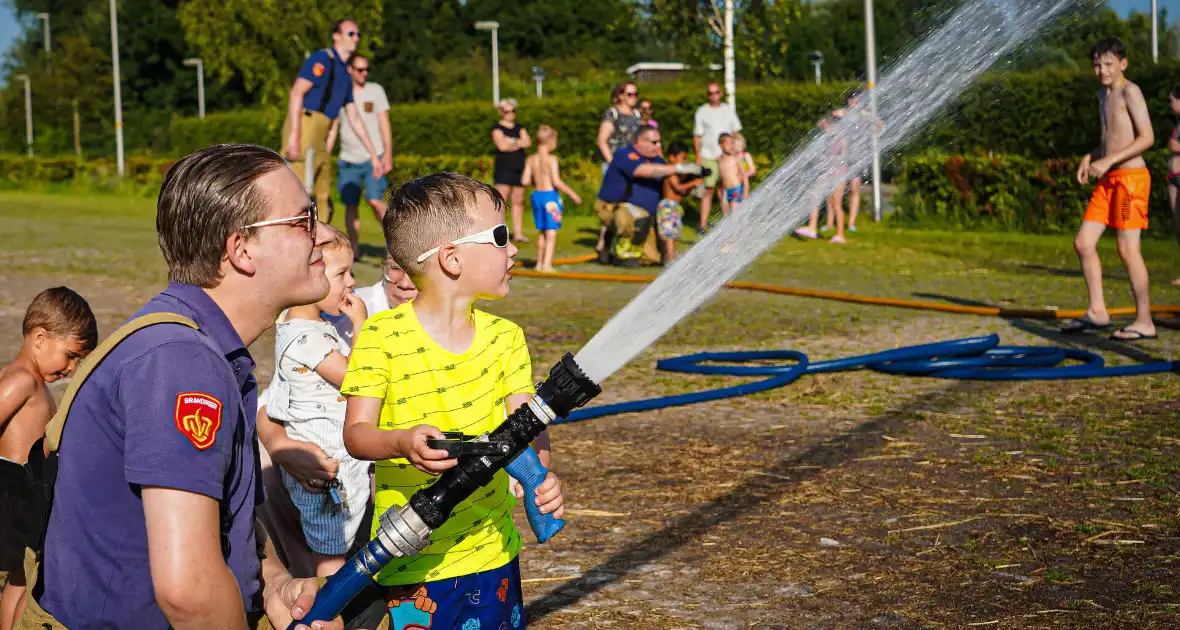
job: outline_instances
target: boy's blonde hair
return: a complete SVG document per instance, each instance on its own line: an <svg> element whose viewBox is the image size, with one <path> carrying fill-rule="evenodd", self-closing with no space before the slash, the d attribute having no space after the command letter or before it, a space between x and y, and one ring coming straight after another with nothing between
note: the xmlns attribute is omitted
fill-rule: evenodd
<svg viewBox="0 0 1180 630"><path fill-rule="evenodd" d="M27 336L39 328L56 337L80 341L85 352L90 352L97 346L98 334L96 319L87 302L79 294L64 286L60 286L44 290L33 299L26 311L22 326L22 335Z"/></svg>
<svg viewBox="0 0 1180 630"><path fill-rule="evenodd" d="M391 194L383 225L387 248L394 261L416 281L425 268L426 261L418 262L417 258L424 252L465 235L475 221L480 195L485 195L491 199L497 212L503 212L505 202L499 192L489 185L466 176L448 172L442 172L425 176L405 183Z"/></svg>
<svg viewBox="0 0 1180 630"><path fill-rule="evenodd" d="M537 141L540 143L549 141L557 138L557 132L550 126L543 124L538 127L536 134Z"/></svg>
<svg viewBox="0 0 1180 630"><path fill-rule="evenodd" d="M346 235L335 228L326 224L322 224L317 228L328 234L328 240L324 241L321 246L321 250L326 253L338 251L349 254L354 254L351 244Z"/></svg>

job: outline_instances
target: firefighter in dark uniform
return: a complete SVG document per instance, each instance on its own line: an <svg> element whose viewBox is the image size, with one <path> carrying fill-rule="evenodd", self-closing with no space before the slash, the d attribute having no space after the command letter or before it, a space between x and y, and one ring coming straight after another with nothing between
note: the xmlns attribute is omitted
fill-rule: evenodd
<svg viewBox="0 0 1180 630"><path fill-rule="evenodd" d="M353 102L352 81L346 65L359 44L360 33L356 23L348 18L337 22L332 34L333 46L313 53L306 59L298 76L289 93L287 117L283 127L283 144L285 156L291 163L291 167L311 192L320 210L330 209L328 203L331 189L330 164L326 143L331 125L343 108L348 121L370 155L374 179L383 176L385 171ZM308 170L306 160L309 149L313 152L311 182L307 181Z"/></svg>

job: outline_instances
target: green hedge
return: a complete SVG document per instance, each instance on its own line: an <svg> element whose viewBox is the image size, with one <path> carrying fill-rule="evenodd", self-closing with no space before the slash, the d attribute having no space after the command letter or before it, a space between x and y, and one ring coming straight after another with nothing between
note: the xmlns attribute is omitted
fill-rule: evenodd
<svg viewBox="0 0 1180 630"><path fill-rule="evenodd" d="M430 156L447 155L491 156L493 149L490 133L499 116L488 103L453 103L394 105L390 111L392 139L395 152ZM751 152L781 156L781 138L797 137L813 128L829 104L837 100L851 84L803 85L784 84L743 87L739 96L739 109ZM246 110L208 114L205 120L177 117L172 120L168 146L156 149L172 155L182 155L218 142L245 142L279 147L284 111L274 108L267 110ZM602 115L609 103L604 94L600 97L565 99L522 100L518 107L518 120L532 133L541 124L549 124L559 132L559 156L596 158L595 141ZM654 101L655 113L666 145L678 139L691 147L693 114L704 101L703 85L700 90L684 91Z"/></svg>
<svg viewBox="0 0 1180 630"><path fill-rule="evenodd" d="M1065 233L1075 231L1080 225L1094 185L1081 186L1075 179L1079 158L1035 160L1013 155L955 155L931 152L906 159L900 170L899 190L895 200L896 212L891 220L909 226L979 229L997 229L1038 233ZM1167 151L1155 150L1145 156L1153 180L1149 206L1149 233L1171 236L1171 212L1167 202Z"/></svg>
<svg viewBox="0 0 1180 630"><path fill-rule="evenodd" d="M935 123L909 143L906 152L936 147L951 152L993 151L1042 158L1073 156L1091 150L1098 139L1097 83L1091 71L1045 70L1026 74L996 73L986 75ZM852 84L778 84L742 85L738 94L738 106L752 150L776 159L783 157ZM487 103L437 103L396 104L391 110L393 141L396 152L424 155L491 155L490 129L498 115ZM155 151L178 156L217 142L240 141L278 147L284 112L277 108L214 113L204 119L174 117L164 146L158 146ZM597 97L534 100L529 98L519 102L519 121L532 131L541 123L552 125L560 134L562 156L594 157L594 138L608 99ZM1159 146L1165 141L1174 124L1167 102L1167 92L1180 81L1180 62L1168 62L1157 65L1132 65L1128 75L1141 86L1150 104ZM652 101L666 144L676 140L690 142L693 112L703 101L703 89L660 91Z"/></svg>
<svg viewBox="0 0 1180 630"><path fill-rule="evenodd" d="M126 178L117 180L115 164L110 159L90 160L70 158L40 158L0 154L0 189L63 190L106 190L155 197L166 173L175 160L169 159L138 157L128 158L125 165ZM437 156L404 155L393 158L393 169L386 178L394 186L426 174L442 171L456 172L490 183L492 179L493 157ZM572 216L593 215L593 205L601 180L601 165L590 160L565 158L562 162L562 177L584 200L580 207L567 200L566 213ZM755 156L760 178L769 172L770 162L766 156ZM526 196L525 207L529 208Z"/></svg>

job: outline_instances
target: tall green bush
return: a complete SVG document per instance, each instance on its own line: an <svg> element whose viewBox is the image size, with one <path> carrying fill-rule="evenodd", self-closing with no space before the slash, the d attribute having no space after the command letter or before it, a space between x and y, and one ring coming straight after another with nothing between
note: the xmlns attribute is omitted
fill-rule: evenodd
<svg viewBox="0 0 1180 630"><path fill-rule="evenodd" d="M1057 158L1077 155L1093 149L1098 140L1097 83L1092 72L1052 69L1028 73L993 73L985 76L900 151L908 154L932 147L952 152L990 151L1036 158ZM740 86L736 102L752 150L778 159L786 155L852 84L823 84L774 83ZM394 151L405 154L482 156L492 154L490 130L498 115L488 102L447 103L395 105L390 111ZM190 117L175 117L156 152L179 156L217 142L243 141L277 147L284 113L280 108L213 113L203 121ZM595 97L528 99L520 101L518 119L531 131L543 123L559 131L563 156L595 158L594 142L601 117L608 104L607 93ZM651 98L666 143L691 140L693 112L704 102L703 87L666 90L643 85L640 93ZM1155 65L1134 63L1127 74L1144 90L1152 114L1158 145L1162 147L1175 123L1167 104L1167 92L1180 82L1180 62L1170 61Z"/></svg>
<svg viewBox="0 0 1180 630"><path fill-rule="evenodd" d="M909 226L977 229L996 229L1037 233L1062 233L1075 231L1080 225L1095 184L1081 186L1075 179L1079 158L1036 160L1014 155L997 154L966 155L929 152L905 160L900 170L899 191L894 200L896 211L891 220ZM1167 151L1156 150L1145 155L1152 179L1149 207L1149 233L1171 235L1172 216L1167 201Z"/></svg>

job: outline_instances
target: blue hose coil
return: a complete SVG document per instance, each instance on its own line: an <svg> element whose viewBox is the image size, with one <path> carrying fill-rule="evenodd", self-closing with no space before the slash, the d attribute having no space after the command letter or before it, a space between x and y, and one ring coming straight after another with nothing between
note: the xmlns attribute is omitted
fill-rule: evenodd
<svg viewBox="0 0 1180 630"><path fill-rule="evenodd" d="M1100 356L1091 352L1066 348L1025 346L1000 346L999 335L990 335L905 347L877 353L810 364L806 354L791 350L731 352L706 352L659 360L656 367L664 371L695 374L754 377L763 375L769 378L738 385L685 394L617 403L575 410L568 417L555 419L551 424L563 424L612 415L654 410L747 395L788 385L808 373L826 373L868 368L879 372L902 375L967 380L1050 380L1115 377L1174 372L1180 373L1180 360L1108 367ZM707 365L703 363L740 363L754 361L795 361L791 364L765 366ZM1081 363L1059 365L1067 359Z"/></svg>

